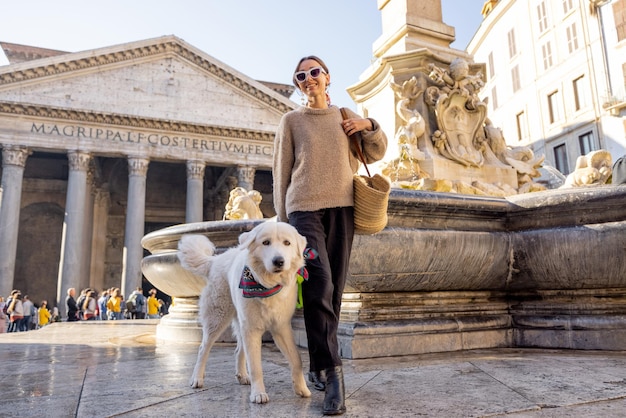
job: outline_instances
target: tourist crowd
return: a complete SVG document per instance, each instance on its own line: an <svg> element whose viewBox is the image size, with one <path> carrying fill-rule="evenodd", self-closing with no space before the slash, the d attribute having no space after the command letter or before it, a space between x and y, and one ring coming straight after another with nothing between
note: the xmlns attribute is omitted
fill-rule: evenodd
<svg viewBox="0 0 626 418"><path fill-rule="evenodd" d="M56 306L51 309L45 299L38 304L31 301L28 295L23 295L20 290L13 290L6 300L0 295L0 333L9 332L21 332L38 329L54 322L70 321L141 319L157 319L166 314L168 306L162 299L158 299L156 289L150 289L147 298L143 293L142 288L137 288L125 300L119 288L114 287L103 291L99 294L93 289L89 288L83 289L77 297L75 288L68 289L65 304L67 317L63 319L59 314L59 310Z"/></svg>

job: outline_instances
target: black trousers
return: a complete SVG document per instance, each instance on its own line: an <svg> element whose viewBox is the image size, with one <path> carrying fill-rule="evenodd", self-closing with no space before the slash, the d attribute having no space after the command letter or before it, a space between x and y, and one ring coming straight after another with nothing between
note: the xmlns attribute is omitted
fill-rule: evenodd
<svg viewBox="0 0 626 418"><path fill-rule="evenodd" d="M307 240L307 247L315 249L319 255L316 259L306 261L306 267L309 273L309 279L303 283L303 310L307 337L311 371L319 371L341 365L337 335L342 296L348 271L354 233L353 207L348 207L323 209L311 212L296 212L289 214L289 223L297 229Z"/></svg>

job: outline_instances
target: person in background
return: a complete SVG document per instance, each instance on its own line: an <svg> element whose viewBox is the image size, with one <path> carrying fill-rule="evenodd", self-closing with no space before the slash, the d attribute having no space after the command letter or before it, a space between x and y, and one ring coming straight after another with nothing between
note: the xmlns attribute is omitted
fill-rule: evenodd
<svg viewBox="0 0 626 418"><path fill-rule="evenodd" d="M107 307L106 307L109 297L109 292L108 290L104 290L101 294L100 298L98 299L99 317L100 320L106 320L107 318Z"/></svg>
<svg viewBox="0 0 626 418"><path fill-rule="evenodd" d="M51 320L53 323L56 322L61 322L61 319L58 307L54 306L56 307L53 307L52 316Z"/></svg>
<svg viewBox="0 0 626 418"><path fill-rule="evenodd" d="M307 101L306 105L283 115L274 140L273 175L273 197L278 220L292 225L306 238L308 247L317 253L317 257L306 262L309 279L303 282L303 309L310 364L309 379L317 390L325 390L323 413L327 415L340 415L346 412L343 371L337 336L342 296L348 271L354 233L353 178L359 167L359 158L351 146L349 135L361 132L361 147L367 164L383 159L387 146L387 139L379 124L371 118L363 118L347 108L345 121L339 108L331 105L327 90L331 79L329 69L318 56L306 56L299 60L294 72L293 81L297 89Z"/></svg>
<svg viewBox="0 0 626 418"><path fill-rule="evenodd" d="M22 303L23 307L24 317L19 326L21 331L27 331L31 330L32 319L36 310L33 304L28 295L24 295Z"/></svg>
<svg viewBox="0 0 626 418"><path fill-rule="evenodd" d="M108 314L108 320L119 320L123 319L123 315L122 306L123 299L119 288L114 288L108 301L106 306Z"/></svg>
<svg viewBox="0 0 626 418"><path fill-rule="evenodd" d="M4 297L0 296L0 333L6 333L7 329L7 315L5 311L6 302L4 301Z"/></svg>
<svg viewBox="0 0 626 418"><path fill-rule="evenodd" d="M75 288L69 288L67 291L67 295L65 303L66 303L67 321L70 322L79 320L78 313L78 307L75 298L76 291Z"/></svg>
<svg viewBox="0 0 626 418"><path fill-rule="evenodd" d="M147 314L149 319L159 319L160 317L159 313L160 303L156 297L157 293L156 289L152 288L149 292L149 295L147 301Z"/></svg>
<svg viewBox="0 0 626 418"><path fill-rule="evenodd" d="M141 287L137 287L131 294L128 299L128 301L133 303L134 311L131 311L131 319L144 319L146 314L146 299L143 294L143 290Z"/></svg>
<svg viewBox="0 0 626 418"><path fill-rule="evenodd" d="M97 315L98 307L96 296L97 296L95 290L90 289L86 295L83 305L82 309L83 313L83 320L96 320Z"/></svg>
<svg viewBox="0 0 626 418"><path fill-rule="evenodd" d="M12 328L16 325L14 323L10 322L10 312L8 312L8 308L10 307L12 301L15 297L20 291L16 289L15 288L7 298L5 302L6 308L6 317L8 324L8 328L7 332L13 332Z"/></svg>
<svg viewBox="0 0 626 418"><path fill-rule="evenodd" d="M22 296L19 292L13 295L12 299L7 311L10 315L10 323L9 327L8 332L17 332L21 331L21 325L24 318L24 314L22 300Z"/></svg>
<svg viewBox="0 0 626 418"><path fill-rule="evenodd" d="M87 295L91 289L90 288L86 288L86 289L81 290L80 294L76 301L76 304L78 308L78 312L77 315L79 320L85 319L83 317L83 308L84 302L87 296Z"/></svg>
<svg viewBox="0 0 626 418"><path fill-rule="evenodd" d="M38 327L42 327L50 323L51 318L51 314L49 310L47 308L47 301L43 300L39 309L38 310Z"/></svg>

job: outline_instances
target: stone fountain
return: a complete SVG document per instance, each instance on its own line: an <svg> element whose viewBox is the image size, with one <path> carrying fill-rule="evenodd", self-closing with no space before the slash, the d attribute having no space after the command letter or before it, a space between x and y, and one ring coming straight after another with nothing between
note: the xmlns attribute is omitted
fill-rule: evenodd
<svg viewBox="0 0 626 418"><path fill-rule="evenodd" d="M543 156L536 156L529 147L508 147L500 131L487 117L486 104L479 99L483 66L470 63L464 53L444 48L441 43L431 48L418 48L401 53L383 37L377 50L379 58L359 84L348 89L358 105L378 120L393 140L387 158L377 168L395 184L389 200L388 226L376 235L356 237L343 301L339 335L341 353L344 358L364 358L501 347L525 347L624 350L626 340L626 187L604 185L610 175L610 155L604 151L581 157L574 173L556 183L541 181ZM142 245L152 253L143 262L144 275L158 288L175 297L173 307L157 328L157 338L198 342L202 334L197 321L197 299L204 281L181 269L176 258L176 244L185 233L204 233L222 249L236 245L238 235L265 220L241 219L194 223L171 227L145 235ZM297 313L293 321L298 345L307 346L302 316ZM407 22L414 3L425 3L436 9L437 2L410 2L406 0L392 0L380 3L407 2ZM434 38L444 36L448 27L428 24ZM429 18L420 10L420 19Z"/></svg>

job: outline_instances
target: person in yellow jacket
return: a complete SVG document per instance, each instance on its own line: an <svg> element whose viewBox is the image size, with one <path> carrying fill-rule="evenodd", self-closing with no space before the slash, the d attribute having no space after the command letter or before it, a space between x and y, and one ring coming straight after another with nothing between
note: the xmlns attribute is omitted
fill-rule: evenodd
<svg viewBox="0 0 626 418"><path fill-rule="evenodd" d="M106 304L107 310L109 316L109 320L119 320L123 319L122 304L122 299L121 292L119 288L114 288L110 297Z"/></svg>
<svg viewBox="0 0 626 418"><path fill-rule="evenodd" d="M159 319L160 317L159 313L159 309L161 305L159 301L156 297L157 292L154 288L149 291L149 296L147 300L147 313L149 319Z"/></svg>
<svg viewBox="0 0 626 418"><path fill-rule="evenodd" d="M41 302L41 306L38 310L38 327L42 327L50 323L51 315L50 311L47 308L47 300L46 302L45 300Z"/></svg>

